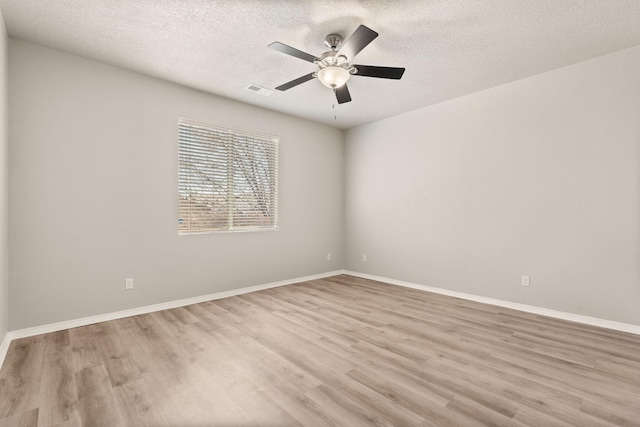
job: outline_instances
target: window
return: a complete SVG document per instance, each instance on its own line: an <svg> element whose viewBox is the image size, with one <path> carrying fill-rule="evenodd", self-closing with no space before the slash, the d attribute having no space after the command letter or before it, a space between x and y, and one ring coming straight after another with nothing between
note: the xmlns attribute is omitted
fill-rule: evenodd
<svg viewBox="0 0 640 427"><path fill-rule="evenodd" d="M179 124L179 221L178 228L179 234L186 234L216 231L243 231L274 230L278 228L277 215L278 187L277 183L278 171L278 137L220 128L180 117Z"/></svg>

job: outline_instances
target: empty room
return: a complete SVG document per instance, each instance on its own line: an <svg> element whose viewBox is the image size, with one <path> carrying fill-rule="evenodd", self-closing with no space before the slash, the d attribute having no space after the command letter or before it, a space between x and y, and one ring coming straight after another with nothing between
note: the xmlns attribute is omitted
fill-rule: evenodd
<svg viewBox="0 0 640 427"><path fill-rule="evenodd" d="M424 426L640 426L640 3L636 0L402 0L390 2L351 0L194 0L0 0L0 426Z"/></svg>

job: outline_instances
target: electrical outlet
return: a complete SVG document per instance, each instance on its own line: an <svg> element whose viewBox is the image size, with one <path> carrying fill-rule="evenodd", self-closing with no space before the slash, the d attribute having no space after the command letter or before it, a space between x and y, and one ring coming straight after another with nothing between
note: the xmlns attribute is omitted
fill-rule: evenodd
<svg viewBox="0 0 640 427"><path fill-rule="evenodd" d="M125 290L129 290L133 289L133 278L126 278L125 281Z"/></svg>
<svg viewBox="0 0 640 427"><path fill-rule="evenodd" d="M528 276L523 275L521 281L521 285L524 286L530 286L530 277Z"/></svg>
<svg viewBox="0 0 640 427"><path fill-rule="evenodd" d="M362 256L362 261L365 262L367 261L367 256L368 255L364 254Z"/></svg>
<svg viewBox="0 0 640 427"><path fill-rule="evenodd" d="M327 261L330 261L331 259L331 253L327 253L326 257Z"/></svg>

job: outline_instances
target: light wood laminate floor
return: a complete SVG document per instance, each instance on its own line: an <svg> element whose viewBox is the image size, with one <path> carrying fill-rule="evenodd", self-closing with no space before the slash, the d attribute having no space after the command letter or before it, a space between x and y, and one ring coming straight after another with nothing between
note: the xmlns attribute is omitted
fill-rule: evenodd
<svg viewBox="0 0 640 427"><path fill-rule="evenodd" d="M314 426L358 426L362 425L403 426L640 426L640 336L592 327L343 275L13 341L0 374L0 426Z"/></svg>

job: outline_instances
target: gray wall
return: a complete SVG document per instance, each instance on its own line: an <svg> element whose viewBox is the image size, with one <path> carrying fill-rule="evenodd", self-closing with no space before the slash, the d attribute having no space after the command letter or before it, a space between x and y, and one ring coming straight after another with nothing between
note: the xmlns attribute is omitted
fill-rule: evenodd
<svg viewBox="0 0 640 427"><path fill-rule="evenodd" d="M203 93L155 79L12 39L9 44L10 158L10 201L9 205L11 261L10 278L10 329L12 330L330 271L343 268L343 132L332 128ZM213 234L177 236L177 122L178 114L230 127L280 135L280 231L274 232ZM134 291L124 291L125 277L134 277ZM326 252L332 252L332 262L326 259Z"/></svg>
<svg viewBox="0 0 640 427"><path fill-rule="evenodd" d="M12 330L339 269L345 264L351 270L611 320L640 324L640 120L640 48L635 48L347 131L346 156L343 166L343 132L196 91L23 42L9 40L9 150L10 290L5 275L0 278L0 333L6 330L7 291L11 300L8 329ZM177 118L179 114L228 126L281 135L280 232L177 236ZM0 134L0 212L6 211L6 138ZM134 291L124 291L124 277L135 277ZM7 222L0 217L0 238L6 242ZM519 286L522 274L531 275L531 287ZM0 245L2 265L7 263L7 243ZM7 98L0 93L1 110Z"/></svg>
<svg viewBox="0 0 640 427"><path fill-rule="evenodd" d="M7 103L7 49L8 39L2 15L0 11L0 344L8 330L9 314L9 305L8 301L9 295L9 268L8 259L9 255L8 244L8 140Z"/></svg>
<svg viewBox="0 0 640 427"><path fill-rule="evenodd" d="M631 49L350 130L346 134L345 189L346 268L356 271L498 299L640 325L640 77L640 46ZM530 275L530 287L521 287L521 275Z"/></svg>

